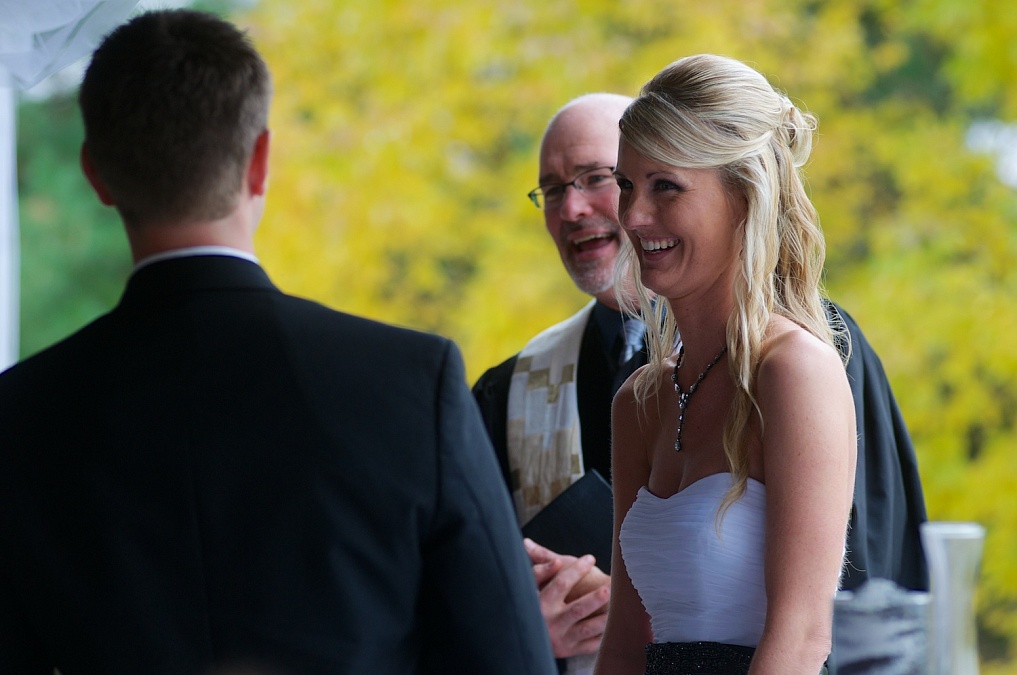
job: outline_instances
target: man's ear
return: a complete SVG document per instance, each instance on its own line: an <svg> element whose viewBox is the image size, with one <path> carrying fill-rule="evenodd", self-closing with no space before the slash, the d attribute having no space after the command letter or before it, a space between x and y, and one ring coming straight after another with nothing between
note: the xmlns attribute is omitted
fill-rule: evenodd
<svg viewBox="0 0 1017 675"><path fill-rule="evenodd" d="M115 202L104 183L100 177L89 155L87 143L83 143L81 148L80 159L82 169L85 176L96 193L102 204L109 206L114 206Z"/></svg>
<svg viewBox="0 0 1017 675"><path fill-rule="evenodd" d="M268 161L270 141L270 132L266 128L256 139L251 159L248 167L246 179L250 194L263 197L267 189Z"/></svg>

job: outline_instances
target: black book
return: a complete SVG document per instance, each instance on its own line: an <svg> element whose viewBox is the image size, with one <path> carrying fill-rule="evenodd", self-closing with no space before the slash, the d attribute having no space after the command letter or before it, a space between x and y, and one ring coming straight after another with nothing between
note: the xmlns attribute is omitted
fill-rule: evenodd
<svg viewBox="0 0 1017 675"><path fill-rule="evenodd" d="M613 529L613 503L612 488L596 469L590 469L578 480L553 500L522 527L523 534L539 544L557 553L579 557L588 554L595 555L597 566L606 573L610 574Z"/></svg>

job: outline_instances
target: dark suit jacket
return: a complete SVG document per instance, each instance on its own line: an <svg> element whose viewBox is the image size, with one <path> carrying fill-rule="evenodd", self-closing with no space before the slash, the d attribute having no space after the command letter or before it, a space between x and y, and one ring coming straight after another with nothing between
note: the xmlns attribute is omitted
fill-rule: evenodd
<svg viewBox="0 0 1017 675"><path fill-rule="evenodd" d="M915 451L901 413L879 358L852 317L834 303L828 303L828 313L841 315L851 337L851 356L846 368L854 400L856 415L856 429L859 439L854 497L848 539L848 562L842 580L844 589L854 589L870 578L886 578L912 590L928 590L928 575L920 538L920 526L927 518Z"/></svg>
<svg viewBox="0 0 1017 675"><path fill-rule="evenodd" d="M829 302L828 311L835 321L837 313L843 317L852 341L852 350L847 372L855 404L859 440L854 503L848 540L848 560L842 583L845 589L854 589L870 577L888 578L907 588L921 590L928 589L927 573L919 535L919 525L926 520L926 512L914 448L879 358L853 319L835 304ZM508 391L516 356L487 371L474 386L473 390L507 482L509 473L506 445L506 422ZM577 378L584 456L588 443L609 443L608 421L614 391L584 387L584 370L589 368L583 358L588 352L587 343L600 338L588 328L584 336ZM601 471L608 478L611 472Z"/></svg>
<svg viewBox="0 0 1017 675"><path fill-rule="evenodd" d="M158 262L135 273L118 307L71 337L0 375L0 673L11 673L202 673L231 664L255 664L257 673L547 673L555 670L529 567L496 463L465 383L460 355L451 341L356 318L280 293L257 265L234 257L206 256Z"/></svg>

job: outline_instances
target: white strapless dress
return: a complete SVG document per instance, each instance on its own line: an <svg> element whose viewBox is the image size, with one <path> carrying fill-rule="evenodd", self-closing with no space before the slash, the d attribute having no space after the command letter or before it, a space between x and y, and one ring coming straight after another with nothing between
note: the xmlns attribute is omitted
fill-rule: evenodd
<svg viewBox="0 0 1017 675"><path fill-rule="evenodd" d="M659 498L643 486L623 522L619 536L622 555L628 573L650 618L655 642L683 642L710 641L750 647L757 646L762 634L766 611L764 579L765 507L765 485L749 478L744 495L726 511L718 529L717 510L731 483L731 473L720 473L705 477L666 499Z"/></svg>

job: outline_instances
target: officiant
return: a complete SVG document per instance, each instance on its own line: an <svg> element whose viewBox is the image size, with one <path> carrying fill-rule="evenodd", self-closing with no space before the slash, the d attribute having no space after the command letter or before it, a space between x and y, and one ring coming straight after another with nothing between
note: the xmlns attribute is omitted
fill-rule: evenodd
<svg viewBox="0 0 1017 675"><path fill-rule="evenodd" d="M569 101L551 119L541 140L538 185L528 196L542 213L548 233L555 243L565 269L577 287L593 299L578 313L532 338L520 353L483 374L473 389L523 525L591 468L610 479L610 407L619 385L647 359L642 345L643 324L620 311L614 284L614 265L624 239L617 218L618 190L613 173L618 147L618 120L631 99L617 94L595 93ZM609 578L595 563L606 569L610 561L568 556L528 541L527 546L540 589L541 607L555 653L569 673L590 673L606 620L605 610L610 595ZM604 529L610 537L610 510Z"/></svg>
<svg viewBox="0 0 1017 675"><path fill-rule="evenodd" d="M537 187L527 195L542 213L546 227L574 284L593 299L577 314L535 336L520 353L481 375L473 390L523 525L591 467L610 482L610 404L620 384L646 360L641 323L621 313L613 279L622 237L617 213L618 189L613 174L619 139L618 120L632 99L616 94L597 93L581 96L565 104L549 121L541 142ZM832 322L843 321L851 337L851 356L846 367L855 407L859 446L847 562L842 586L854 589L871 577L887 578L913 591L929 588L918 528L927 518L914 447L880 359L852 317L835 303L826 304ZM541 609L560 668L576 673L590 672L605 624L604 610L610 596L608 580L591 560L569 556L526 542L540 590ZM521 468L527 465L568 467L559 474L527 475ZM548 453L555 461L529 462L526 453Z"/></svg>

